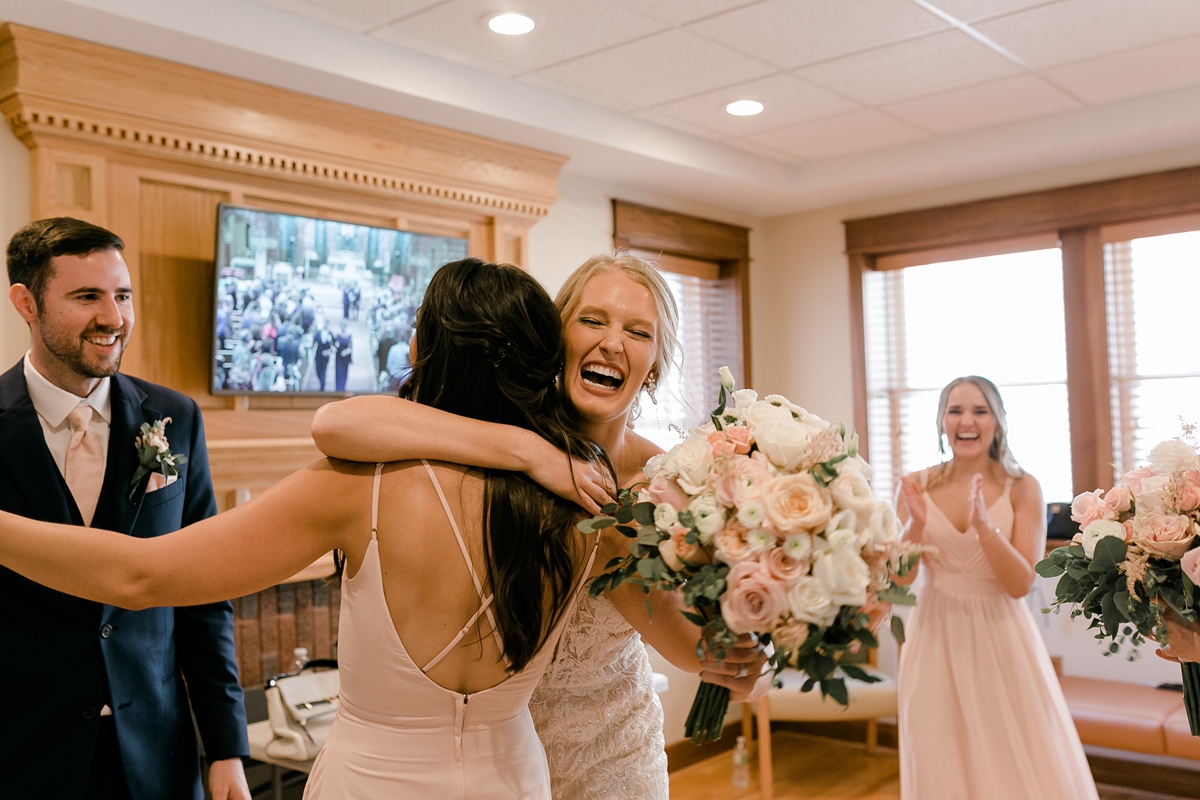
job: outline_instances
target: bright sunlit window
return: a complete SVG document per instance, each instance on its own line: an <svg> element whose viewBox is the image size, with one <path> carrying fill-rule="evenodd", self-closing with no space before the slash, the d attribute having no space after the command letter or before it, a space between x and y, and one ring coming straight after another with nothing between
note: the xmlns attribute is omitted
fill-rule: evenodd
<svg viewBox="0 0 1200 800"><path fill-rule="evenodd" d="M1106 244L1105 251L1110 368L1112 395L1114 459L1119 470L1128 470L1145 461L1150 448L1159 441L1181 435L1181 419L1192 424L1200 424L1200 348L1195 347L1195 303L1200 294L1200 230Z"/></svg>
<svg viewBox="0 0 1200 800"><path fill-rule="evenodd" d="M644 392L640 397L641 414L635 424L635 430L666 449L680 443L682 433L706 420L717 401L719 385L718 371L721 366L729 366L740 386L743 382L741 316L736 289L731 279L710 279L663 271L680 311L680 337L683 359L683 370L675 370L656 393L657 403L653 403Z"/></svg>
<svg viewBox="0 0 1200 800"><path fill-rule="evenodd" d="M870 459L876 470L875 489L888 497L901 476L950 458L940 452L935 419L940 389L955 377L977 373L998 385L1008 413L1010 449L1022 467L1038 478L1047 501L1068 500L1073 496L1066 382L1066 354L1061 255L1056 248L866 273L863 279L867 366L869 446Z"/></svg>

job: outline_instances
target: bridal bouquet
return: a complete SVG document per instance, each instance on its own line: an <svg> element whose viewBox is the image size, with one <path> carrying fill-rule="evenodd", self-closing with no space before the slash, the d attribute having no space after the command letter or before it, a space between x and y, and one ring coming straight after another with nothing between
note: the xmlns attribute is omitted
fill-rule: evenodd
<svg viewBox="0 0 1200 800"><path fill-rule="evenodd" d="M1200 541L1200 459L1193 445L1177 439L1158 443L1150 452L1148 465L1123 474L1112 490L1082 493L1072 502L1072 517L1083 529L1069 546L1059 547L1035 567L1040 576L1059 579L1053 606L1072 605L1071 617L1084 616L1100 641L1109 638L1108 653L1117 653L1125 640L1137 647L1149 637L1167 645L1165 614L1169 608L1186 623L1194 622L1200 610ZM1200 735L1200 664L1185 661L1182 665L1185 704L1192 735Z"/></svg>
<svg viewBox="0 0 1200 800"><path fill-rule="evenodd" d="M868 483L872 469L857 453L857 437L775 394L760 399L753 390L735 391L731 372L723 367L719 403L710 420L669 452L651 459L644 468L648 483L620 491L618 501L603 508L604 515L579 523L585 533L611 527L630 539L628 555L611 561L589 589L594 596L628 581L650 590L681 591L687 618L704 628L697 654L709 652L720 660L741 634L753 634L775 645L769 661L776 674L789 667L805 671L804 692L819 686L824 696L849 704L843 675L869 682L879 680L857 666L839 663L843 654L877 646L876 633L895 603L912 604L912 594L893 580L910 572L921 550L899 542L900 525L891 506L875 499ZM695 743L720 737L729 701L729 690L702 682L688 718L685 732ZM903 642L901 619L892 618L892 632Z"/></svg>

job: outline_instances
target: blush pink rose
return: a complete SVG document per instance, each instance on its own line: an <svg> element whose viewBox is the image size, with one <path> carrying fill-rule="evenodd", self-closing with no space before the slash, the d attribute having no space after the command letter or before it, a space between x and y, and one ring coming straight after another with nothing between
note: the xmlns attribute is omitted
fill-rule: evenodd
<svg viewBox="0 0 1200 800"><path fill-rule="evenodd" d="M685 541L689 530L676 522L669 532L669 538L659 543L659 553L666 565L672 570L680 571L685 568L685 561L691 564L711 564L711 559L707 551L698 543L690 544Z"/></svg>
<svg viewBox="0 0 1200 800"><path fill-rule="evenodd" d="M776 547L761 556L760 560L772 576L785 584L789 584L801 577L808 574L810 565L806 559L796 559L789 557L782 547Z"/></svg>
<svg viewBox="0 0 1200 800"><path fill-rule="evenodd" d="M708 435L706 440L712 449L714 459L733 455L735 451L734 446L728 439L724 433L720 431L714 431Z"/></svg>
<svg viewBox="0 0 1200 800"><path fill-rule="evenodd" d="M1186 553L1194 535L1191 521L1185 517L1172 514L1164 514L1157 512L1149 512L1133 520L1133 539L1144 549L1157 555L1179 559Z"/></svg>
<svg viewBox="0 0 1200 800"><path fill-rule="evenodd" d="M1155 471L1149 467L1140 467L1140 468L1130 471L1121 476L1119 480L1119 485L1128 487L1134 495L1140 494L1142 487L1142 481L1155 475Z"/></svg>
<svg viewBox="0 0 1200 800"><path fill-rule="evenodd" d="M1200 547L1189 550L1182 558L1181 565L1183 571L1194 584L1200 585Z"/></svg>
<svg viewBox="0 0 1200 800"><path fill-rule="evenodd" d="M1078 523L1081 528L1085 528L1093 522L1099 519L1116 519L1117 515L1103 500L1103 490L1098 489L1094 491L1082 493L1075 498L1071 505L1072 513L1070 518Z"/></svg>
<svg viewBox="0 0 1200 800"><path fill-rule="evenodd" d="M660 475L655 477L651 482L647 490L651 501L660 505L666 503L678 510L687 508L690 502L690 498L679 486L676 480L664 478Z"/></svg>
<svg viewBox="0 0 1200 800"><path fill-rule="evenodd" d="M817 530L830 520L833 510L833 502L828 490L818 485L809 472L776 477L763 486L762 498L769 519L779 533Z"/></svg>
<svg viewBox="0 0 1200 800"><path fill-rule="evenodd" d="M1200 487L1193 485L1189 482L1185 482L1180 491L1179 508L1180 511L1192 511L1200 506Z"/></svg>
<svg viewBox="0 0 1200 800"><path fill-rule="evenodd" d="M809 633L809 624L806 622L792 621L775 629L772 633L772 641L777 648L788 653L796 653L806 640Z"/></svg>
<svg viewBox="0 0 1200 800"><path fill-rule="evenodd" d="M744 526L735 520L730 520L722 529L715 534L712 543L717 557L728 564L733 565L748 561L756 560L759 553L745 537L750 531Z"/></svg>
<svg viewBox="0 0 1200 800"><path fill-rule="evenodd" d="M770 631L776 624L779 618L788 608L785 586L770 574L759 561L739 563L731 569L726 579L727 588L720 598L722 615L731 631L741 634Z"/></svg>
<svg viewBox="0 0 1200 800"><path fill-rule="evenodd" d="M737 459L717 481L715 487L717 498L727 506L740 507L748 501L760 497L763 485L771 478L769 471L760 463L751 459Z"/></svg>
<svg viewBox="0 0 1200 800"><path fill-rule="evenodd" d="M745 455L749 453L750 449L751 434L749 428L742 426L733 426L724 428L724 432L729 441L733 444L735 453L739 455Z"/></svg>
<svg viewBox="0 0 1200 800"><path fill-rule="evenodd" d="M1134 497L1131 489L1127 486L1117 485L1108 491L1104 496L1104 504L1116 514L1128 512L1132 507Z"/></svg>

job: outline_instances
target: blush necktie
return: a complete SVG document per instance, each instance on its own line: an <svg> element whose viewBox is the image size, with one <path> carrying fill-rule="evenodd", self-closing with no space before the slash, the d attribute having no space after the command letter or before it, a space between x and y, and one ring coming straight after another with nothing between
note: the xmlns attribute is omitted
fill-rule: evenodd
<svg viewBox="0 0 1200 800"><path fill-rule="evenodd" d="M98 436L90 432L89 428L94 409L90 405L80 404L66 417L72 432L66 458L64 476L85 524L90 526L95 512L103 484L105 468L105 456Z"/></svg>

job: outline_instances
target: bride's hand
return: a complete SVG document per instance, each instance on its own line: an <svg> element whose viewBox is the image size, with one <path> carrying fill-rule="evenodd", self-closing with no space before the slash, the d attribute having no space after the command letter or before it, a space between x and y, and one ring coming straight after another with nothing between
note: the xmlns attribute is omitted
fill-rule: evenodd
<svg viewBox="0 0 1200 800"><path fill-rule="evenodd" d="M1155 650L1158 656L1167 660L1179 662L1191 661L1200 663L1200 622L1196 622L1186 625L1169 615L1166 620L1168 635L1168 648Z"/></svg>
<svg viewBox="0 0 1200 800"><path fill-rule="evenodd" d="M726 658L720 662L710 653L706 653L700 664L700 677L704 682L725 687L731 691L730 702L753 702L769 692L773 677L772 673L763 674L763 668L767 661L768 656L762 645L753 637L742 634L734 646L726 650Z"/></svg>
<svg viewBox="0 0 1200 800"><path fill-rule="evenodd" d="M532 460L525 472L530 478L549 491L582 507L588 514L600 515L602 505L615 501L616 490L612 483L612 477L599 466L589 462L573 458L568 459L564 453L546 442L544 454Z"/></svg>

